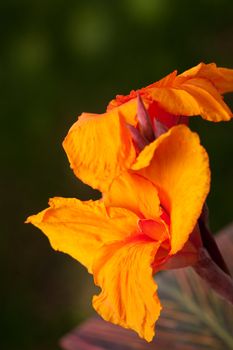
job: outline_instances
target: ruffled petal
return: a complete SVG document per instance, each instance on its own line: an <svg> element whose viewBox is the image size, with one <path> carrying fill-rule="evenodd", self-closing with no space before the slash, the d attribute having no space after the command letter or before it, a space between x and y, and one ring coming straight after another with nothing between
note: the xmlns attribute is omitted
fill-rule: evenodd
<svg viewBox="0 0 233 350"><path fill-rule="evenodd" d="M201 63L196 66L186 71L179 75L179 77L184 77L189 79L192 78L201 78L206 80L212 83L220 94L231 92L233 91L233 69L224 68L220 67L217 67L215 63L205 64L206 63Z"/></svg>
<svg viewBox="0 0 233 350"><path fill-rule="evenodd" d="M194 78L196 79L191 79L181 85L183 89L187 92L192 96L193 96L198 103L200 110L199 114L205 119L207 120L216 122L221 121L226 121L232 119L232 113L228 106L225 103L222 98L222 97L216 89L208 80L199 78Z"/></svg>
<svg viewBox="0 0 233 350"><path fill-rule="evenodd" d="M70 255L84 265L91 273L93 260L99 248L104 244L124 240L125 238L135 234L138 229L137 224L138 219L136 215L125 209L119 208L110 208L106 209L102 201L89 201L83 202L77 199L54 198L49 201L50 207L39 213L28 218L26 222L30 223L42 230L49 239L52 247L56 250L61 251Z"/></svg>
<svg viewBox="0 0 233 350"><path fill-rule="evenodd" d="M200 145L200 141L198 135L192 132L184 125L180 125L172 128L143 150L138 157L137 161L132 168L154 183L158 190L161 203L162 206L170 216L171 226L171 253L174 254L182 248L193 230L197 220L201 213L202 208L210 188L210 173L208 156L204 148Z"/></svg>
<svg viewBox="0 0 233 350"><path fill-rule="evenodd" d="M144 103L152 118L159 118L164 115L164 111L172 116L186 116L188 117L200 115L207 120L217 122L230 120L233 116L231 111L227 105L223 101L221 94L228 92L233 91L233 69L219 68L213 63L209 64L200 63L200 64L192 68L177 76L177 72L175 71L159 81L137 91L133 91L127 96L118 95L115 100L110 102L109 109L115 107L124 111L125 105L129 104L135 108L136 100L135 96L139 93L143 98Z"/></svg>
<svg viewBox="0 0 233 350"><path fill-rule="evenodd" d="M154 335L154 325L159 316L161 308L157 293L156 295L157 287L152 276L152 269L151 265L159 245L160 244L139 236L137 239L131 240L106 246L102 248L98 257L94 265L93 272L96 284L102 288L101 293L93 298L93 305L96 311L106 320L123 327L132 329L138 333L140 337L144 338L148 341L151 341Z"/></svg>
<svg viewBox="0 0 233 350"><path fill-rule="evenodd" d="M152 100L157 102L161 108L171 114L176 115L189 116L200 115L200 107L197 100L190 94L182 89L169 87L164 88L160 88L154 87L156 88L148 89L148 94Z"/></svg>
<svg viewBox="0 0 233 350"><path fill-rule="evenodd" d="M155 186L149 181L140 175L128 172L124 172L124 173L114 180L110 187L109 191L104 194L104 201L107 206L123 207L136 213L139 217L152 218L156 218L160 216L160 203L157 190Z"/></svg>
<svg viewBox="0 0 233 350"><path fill-rule="evenodd" d="M177 81L173 87L148 89L148 94L152 99L158 103L161 108L171 114L181 116L190 116L201 115L205 119L216 122L225 120L226 121L232 119L232 113L228 106L224 102L221 96L214 86L208 81L204 79L189 79L183 82L183 78L180 83L177 77Z"/></svg>
<svg viewBox="0 0 233 350"><path fill-rule="evenodd" d="M111 112L99 115L93 114L82 114L78 121L72 126L62 145L66 152L72 168L77 177L90 186L101 191L106 191L114 178L119 175L121 171L129 167L135 158L135 151L130 134L124 121L117 111L111 111Z"/></svg>
<svg viewBox="0 0 233 350"><path fill-rule="evenodd" d="M233 91L233 69L218 68L215 64L208 64L200 63L200 64L186 71L178 76L166 81L162 84L156 83L147 89L148 96L149 96L155 101L159 103L159 106L169 113L176 115L189 116L201 115L205 119L216 122L221 121L226 121L232 119L232 113L228 106L224 102L222 98L221 93Z"/></svg>

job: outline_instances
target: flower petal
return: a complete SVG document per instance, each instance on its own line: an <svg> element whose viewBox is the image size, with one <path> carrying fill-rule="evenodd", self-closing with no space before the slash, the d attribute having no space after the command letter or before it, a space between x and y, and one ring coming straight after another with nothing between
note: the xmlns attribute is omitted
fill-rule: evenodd
<svg viewBox="0 0 233 350"><path fill-rule="evenodd" d="M210 184L210 174L208 156L204 148L200 145L200 141L198 135L192 132L184 125L180 125L172 128L143 150L138 157L137 162L133 165L133 169L138 171L154 183L158 190L161 203L166 212L170 214L171 224L171 253L174 254L182 248L193 230L197 220L201 213L202 208L209 190ZM145 168L140 170L143 166Z"/></svg>
<svg viewBox="0 0 233 350"><path fill-rule="evenodd" d="M155 186L149 181L140 175L128 172L124 172L124 173L114 180L110 187L109 191L104 194L104 202L106 206L123 207L136 213L139 217L152 218L156 218L160 216L160 203L157 190Z"/></svg>
<svg viewBox="0 0 233 350"><path fill-rule="evenodd" d="M136 159L136 160L132 166L131 167L132 170L139 170L145 168L149 165L150 165L152 159L155 151L159 146L160 144L164 142L164 138L165 140L170 134L171 133L170 130L169 131L163 134L157 139L153 142L146 146L145 147L140 153Z"/></svg>
<svg viewBox="0 0 233 350"><path fill-rule="evenodd" d="M113 109L119 113L119 115L123 117L126 122L127 123L131 125L136 126L137 124L137 102L136 98L125 101L124 103L119 103L115 101L117 100L113 100L108 104L107 108L107 112L111 111Z"/></svg>
<svg viewBox="0 0 233 350"><path fill-rule="evenodd" d="M196 66L186 71L179 75L179 77L192 78L202 78L212 83L220 94L231 92L233 91L233 69L229 69L220 67L217 67L215 63L205 64L206 63L201 63Z"/></svg>
<svg viewBox="0 0 233 350"><path fill-rule="evenodd" d="M70 161L71 167L78 178L92 187L101 191L107 190L113 179L121 173L121 171L130 166L135 158L135 151L130 134L122 117L119 116L117 111L113 111L101 115L91 114L82 114L79 119L71 128L63 143L64 148Z"/></svg>
<svg viewBox="0 0 233 350"><path fill-rule="evenodd" d="M228 106L224 102L221 96L214 86L207 80L198 78L194 79L191 79L186 82L182 84L182 88L192 96L193 96L198 103L199 104L200 112L199 114L205 119L210 121L214 121L216 122L225 120L226 121L232 119L232 113Z"/></svg>
<svg viewBox="0 0 233 350"><path fill-rule="evenodd" d="M159 107L163 109L167 112L173 115L192 116L200 114L200 107L197 101L192 95L180 88L167 87L163 88L159 88L155 87L156 88L148 89L148 94L153 101L159 102Z"/></svg>
<svg viewBox="0 0 233 350"><path fill-rule="evenodd" d="M153 118L163 118L165 113L172 116L186 116L188 117L200 115L206 120L215 121L230 120L233 116L231 111L224 102L221 96L222 93L233 91L233 69L219 68L213 63L209 64L200 63L200 64L192 68L177 76L176 71L170 74L161 80L141 89L132 92L127 96L118 95L109 105L108 110L115 107L123 111L127 104L135 108L136 98L138 92L142 97L145 105L152 119Z"/></svg>
<svg viewBox="0 0 233 350"><path fill-rule="evenodd" d="M216 122L224 120L226 121L232 119L232 113L228 106L224 102L221 96L222 93L233 91L233 69L218 68L215 64L208 64L200 63L199 65L177 76L173 81L171 80L165 85L154 84L152 88L148 87L147 91L148 95L152 97L153 100L158 102L160 107L172 114L176 115L189 116L200 115L205 119Z"/></svg>
<svg viewBox="0 0 233 350"><path fill-rule="evenodd" d="M161 307L156 293L157 287L152 276L152 269L151 265L160 243L154 242L146 238L140 236L136 239L105 246L101 251L94 265L93 272L96 284L102 288L101 293L93 298L93 305L96 311L106 320L124 327L132 329L138 333L140 337L144 338L148 341L151 341L154 335L154 325L159 316Z"/></svg>
<svg viewBox="0 0 233 350"><path fill-rule="evenodd" d="M205 119L212 121L230 120L233 117L230 109L224 102L221 96L211 83L203 79L190 79L185 82L179 83L177 82L175 87L159 88L154 88L148 91L149 96L155 101L159 103L159 106L170 114L182 116L190 116L201 115Z"/></svg>
<svg viewBox="0 0 233 350"><path fill-rule="evenodd" d="M54 198L49 201L50 208L44 210L36 215L30 216L26 222L31 223L43 231L49 239L53 249L67 253L87 267L90 273L92 270L92 263L98 249L104 244L123 240L138 231L137 224L138 219L136 215L125 209L119 208L110 208L106 209L102 201L89 201L83 202L77 199Z"/></svg>

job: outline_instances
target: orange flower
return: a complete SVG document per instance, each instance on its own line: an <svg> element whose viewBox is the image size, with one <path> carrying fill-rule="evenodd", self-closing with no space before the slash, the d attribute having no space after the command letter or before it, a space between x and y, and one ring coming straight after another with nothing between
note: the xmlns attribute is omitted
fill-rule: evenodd
<svg viewBox="0 0 233 350"><path fill-rule="evenodd" d="M189 239L199 217L209 189L210 177L208 158L205 150L200 144L197 134L192 132L184 125L175 126L144 148L137 157L130 133L123 118L119 114L116 108L108 113L101 115L82 115L78 122L74 124L64 142L64 146L76 175L88 184L102 192L102 200L81 202L77 199L54 198L49 201L50 207L36 215L30 217L26 220L38 227L47 235L53 248L68 254L82 263L94 277L95 284L101 287L101 293L93 298L93 306L104 319L133 330L150 342L154 335L154 325L159 316L161 307L157 294L157 287L152 274L164 267L169 267L169 262L184 252L195 257L195 248Z"/></svg>
<svg viewBox="0 0 233 350"><path fill-rule="evenodd" d="M100 114L83 113L70 130L63 144L73 170L77 177L90 186L103 192L107 190L113 179L121 173L123 169L128 169L134 161L138 149L135 150L129 130L130 125L138 129L138 95L142 100L142 104L150 118L154 133L160 134L158 121L162 121L162 127L169 128L180 123L187 123L188 116L199 115L206 119L215 121L228 120L232 117L231 111L223 101L221 94L225 92L233 91L233 69L219 68L213 63L208 65L201 63L195 67L177 76L176 71L159 81L145 88L132 92L127 96L119 96L109 104L106 113Z"/></svg>
<svg viewBox="0 0 233 350"><path fill-rule="evenodd" d="M219 68L213 63L209 64L201 63L179 75L175 71L159 81L137 91L133 90L128 96L119 95L109 103L107 111L117 108L122 115L126 118L128 123L136 126L137 120L136 116L137 108L136 96L139 92L152 120L156 118L158 119L169 127L179 123L180 119L184 123L184 117L189 117L198 115L207 120L216 122L221 121L226 121L232 119L232 112L224 102L221 94L233 91L233 69Z"/></svg>

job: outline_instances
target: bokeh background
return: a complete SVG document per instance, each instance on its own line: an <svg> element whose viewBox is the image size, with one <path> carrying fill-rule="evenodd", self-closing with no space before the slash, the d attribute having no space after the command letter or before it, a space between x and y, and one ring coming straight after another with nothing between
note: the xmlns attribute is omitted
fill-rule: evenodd
<svg viewBox="0 0 233 350"><path fill-rule="evenodd" d="M32 226L23 224L26 217L46 207L48 198L53 196L76 197L83 199L95 198L98 194L77 180L70 169L61 143L69 128L81 112L103 112L109 100L119 93L127 93L133 88L139 88L157 80L175 69L182 71L200 62L215 62L219 65L233 68L233 0L102 0L96 1L88 0L0 0L0 13L1 53L0 57L1 155L1 226L0 247L1 291L0 336L1 348L9 350L18 349L51 350L58 349L58 339L73 327L91 314L91 298L94 291L92 279L80 265L69 257L51 249L45 236ZM208 201L211 213L211 227L216 231L232 220L233 169L232 162L233 138L233 122L212 124L197 118L192 123L192 127L200 132L202 140L210 155L212 171L212 190ZM226 99L233 108L233 95L228 95Z"/></svg>

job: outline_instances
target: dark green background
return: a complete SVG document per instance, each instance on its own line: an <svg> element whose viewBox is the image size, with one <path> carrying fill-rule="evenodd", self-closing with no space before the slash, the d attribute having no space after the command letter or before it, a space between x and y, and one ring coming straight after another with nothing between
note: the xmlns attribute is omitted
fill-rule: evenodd
<svg viewBox="0 0 233 350"><path fill-rule="evenodd" d="M32 226L22 224L26 217L46 207L48 198L55 195L85 199L93 197L93 192L78 181L70 170L61 143L69 128L81 112L103 112L108 101L118 93L128 93L130 89L144 86L160 78L175 69L182 71L200 62L215 62L219 65L233 68L233 0L137 0L107 1L20 0L1 0L0 5L1 54L0 60L1 152L1 280L1 318L0 340L4 349L57 349L57 340L91 312L90 304L93 290L91 279L80 265L67 256L53 252L44 236ZM233 122L214 124L196 117L191 126L200 132L202 140L210 155L212 171L212 190L209 200L212 227L215 231L232 220L233 169L232 165L233 131ZM233 95L228 95L226 100L233 107Z"/></svg>

